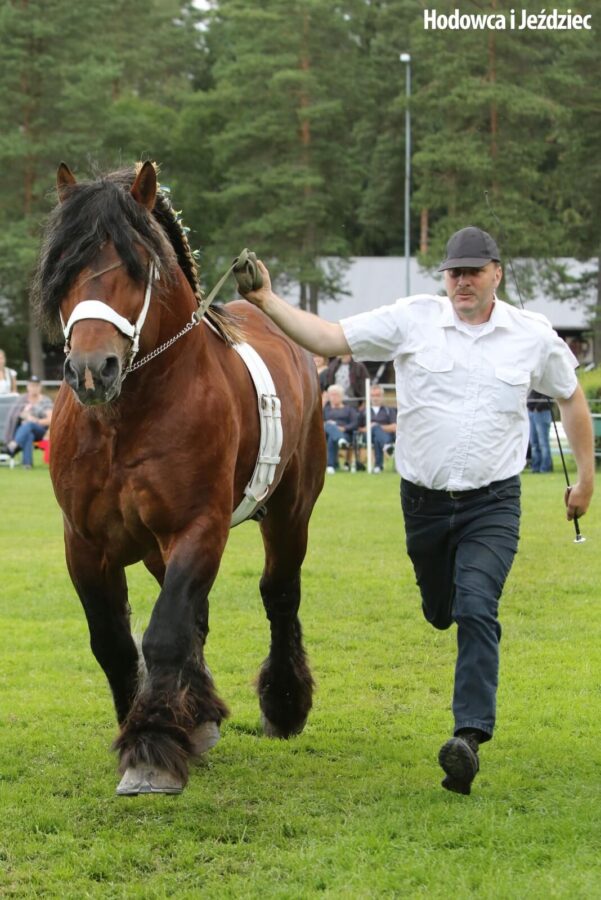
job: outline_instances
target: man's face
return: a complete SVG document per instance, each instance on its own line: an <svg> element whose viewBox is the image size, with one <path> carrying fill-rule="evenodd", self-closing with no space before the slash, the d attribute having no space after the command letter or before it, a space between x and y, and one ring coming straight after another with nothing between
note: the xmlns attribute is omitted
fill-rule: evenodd
<svg viewBox="0 0 601 900"><path fill-rule="evenodd" d="M491 314L495 291L502 279L502 267L497 263L493 261L480 268L458 268L445 270L445 284L448 295L459 318L471 324L480 324L488 320Z"/></svg>
<svg viewBox="0 0 601 900"><path fill-rule="evenodd" d="M381 387L377 386L371 388L371 406L382 406L382 391Z"/></svg>
<svg viewBox="0 0 601 900"><path fill-rule="evenodd" d="M327 390L328 399L330 403L333 407L338 407L343 405L343 392L336 387L332 386Z"/></svg>

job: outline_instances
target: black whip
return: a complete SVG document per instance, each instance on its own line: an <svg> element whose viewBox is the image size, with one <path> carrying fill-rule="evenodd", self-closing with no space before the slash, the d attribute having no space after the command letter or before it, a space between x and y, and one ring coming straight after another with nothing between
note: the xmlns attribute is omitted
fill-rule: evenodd
<svg viewBox="0 0 601 900"><path fill-rule="evenodd" d="M561 460L568 493L569 494L571 487L568 473L566 463L551 399L545 397L545 401L550 412ZM498 226L502 244L506 245L504 228L498 216L490 203L488 191L486 189L484 193L487 206L491 214ZM517 292L521 308L525 309L517 277L514 268L512 259L508 251L505 248L504 253L508 261L511 273ZM586 539L581 533L578 518L575 514L573 520L576 536L574 540L575 543L583 543Z"/></svg>

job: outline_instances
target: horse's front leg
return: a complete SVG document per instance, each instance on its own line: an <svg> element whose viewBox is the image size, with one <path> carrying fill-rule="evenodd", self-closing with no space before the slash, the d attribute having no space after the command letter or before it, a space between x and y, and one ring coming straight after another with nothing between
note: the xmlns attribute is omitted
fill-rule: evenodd
<svg viewBox="0 0 601 900"><path fill-rule="evenodd" d="M120 757L120 770L125 773L117 792L131 794L156 792L178 793L188 781L188 761L198 756L217 741L219 723L229 712L216 693L211 676L204 662L204 645L208 632L208 594L216 576L228 529L220 538L192 530L178 540L167 561L163 585L142 642L142 648L147 671L146 681L140 688L131 711L115 743Z"/></svg>
<svg viewBox="0 0 601 900"><path fill-rule="evenodd" d="M65 534L66 556L69 572L83 607L87 619L92 652L105 673L112 691L118 722L123 723L130 711L138 686L138 652L131 634L127 586L124 570L121 566L108 564L100 550L77 536L67 528Z"/></svg>

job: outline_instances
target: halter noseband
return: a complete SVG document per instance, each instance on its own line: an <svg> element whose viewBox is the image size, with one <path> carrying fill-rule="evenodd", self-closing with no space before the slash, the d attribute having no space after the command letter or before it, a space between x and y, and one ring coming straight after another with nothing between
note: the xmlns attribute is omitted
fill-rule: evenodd
<svg viewBox="0 0 601 900"><path fill-rule="evenodd" d="M65 338L65 353L70 352L70 335L75 324L80 321L93 319L108 321L122 334L130 340L132 344L123 375L124 378L139 350L140 335L146 319L150 303L153 282L160 277L158 265L152 259L149 263L144 300L139 316L134 324L118 313L104 301L93 299L79 302L75 307L66 325L61 314L61 321ZM119 263L109 268L116 268L123 263Z"/></svg>

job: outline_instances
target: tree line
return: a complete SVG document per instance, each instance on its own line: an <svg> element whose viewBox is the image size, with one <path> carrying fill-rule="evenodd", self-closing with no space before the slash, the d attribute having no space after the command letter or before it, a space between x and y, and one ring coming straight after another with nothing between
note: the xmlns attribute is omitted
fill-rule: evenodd
<svg viewBox="0 0 601 900"><path fill-rule="evenodd" d="M317 311L319 298L338 296L344 260L352 255L402 255L404 244L405 70L398 54L410 52L412 145L411 248L427 265L438 261L451 231L472 223L493 232L505 254L544 261L567 257L598 260L578 283L569 282L558 265L546 267L548 290L592 304L592 327L601 334L599 275L601 205L601 57L597 46L601 13L592 2L577 12L591 15L592 30L455 31L424 29L424 12L432 5L420 0L261 0L216 0L201 7L191 0L96 0L90 4L73 4L63 0L6 0L0 9L0 338L12 361L29 360L33 371L43 376L45 348L29 313L29 289L44 219L54 203L55 168L63 158L80 178L149 157L161 165L161 177L191 232L191 244L199 249L204 286L209 288L224 264L244 246L254 247L269 261L279 279L299 284L299 305ZM507 0L489 0L487 10L508 15L514 6ZM454 0L437 0L438 15L450 15L459 4ZM465 0L461 13L482 11L483 3ZM323 257L341 261L324 267Z"/></svg>

